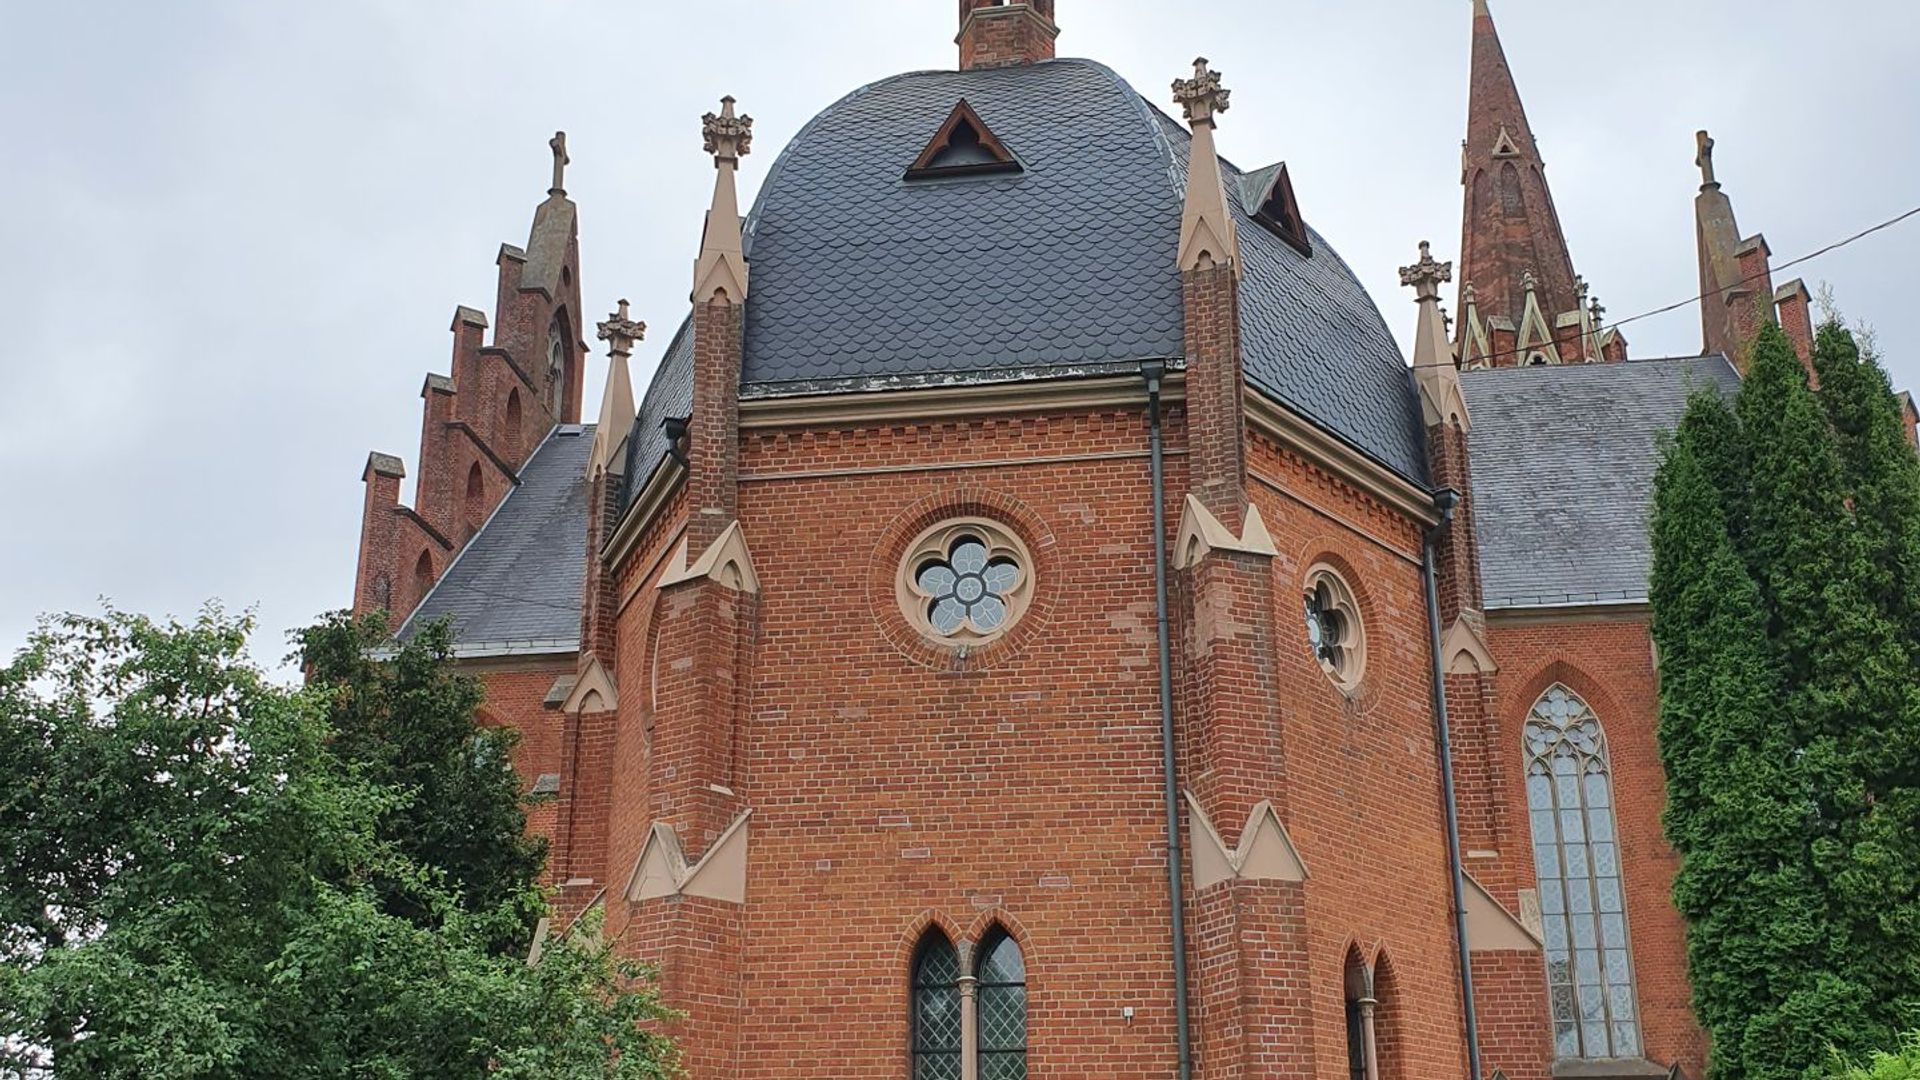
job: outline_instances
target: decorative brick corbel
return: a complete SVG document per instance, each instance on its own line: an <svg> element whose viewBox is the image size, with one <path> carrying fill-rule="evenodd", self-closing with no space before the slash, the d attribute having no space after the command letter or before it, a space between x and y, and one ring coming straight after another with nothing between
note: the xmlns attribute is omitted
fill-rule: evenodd
<svg viewBox="0 0 1920 1080"><path fill-rule="evenodd" d="M700 897L732 904L743 904L746 897L746 882L749 809L740 814L696 865L687 865L676 829L669 823L655 822L638 857L625 893L628 901L641 901L671 897Z"/></svg>
<svg viewBox="0 0 1920 1080"><path fill-rule="evenodd" d="M743 593L758 594L760 587L740 524L737 520L729 525L718 539L703 552L697 560L689 564L690 542L687 538L682 539L659 583L659 588L664 589L686 581L709 578L732 590Z"/></svg>
<svg viewBox="0 0 1920 1080"><path fill-rule="evenodd" d="M1192 872L1196 891L1230 880L1262 880L1301 883L1308 880L1310 875L1271 802L1263 801L1255 806L1235 848L1229 849L1192 793L1187 792L1192 853Z"/></svg>
<svg viewBox="0 0 1920 1080"><path fill-rule="evenodd" d="M1185 569L1197 564L1212 550L1234 551L1272 557L1278 553L1256 505L1248 504L1242 535L1237 537L1208 510L1194 494L1188 494L1186 498L1175 547L1175 569Z"/></svg>

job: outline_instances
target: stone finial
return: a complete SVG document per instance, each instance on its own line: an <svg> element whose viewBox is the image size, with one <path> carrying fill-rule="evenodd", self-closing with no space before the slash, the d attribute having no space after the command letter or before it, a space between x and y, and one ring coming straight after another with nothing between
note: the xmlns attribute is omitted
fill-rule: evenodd
<svg viewBox="0 0 1920 1080"><path fill-rule="evenodd" d="M1574 279L1575 293L1577 300L1583 301L1589 296L1589 287L1582 275L1576 274Z"/></svg>
<svg viewBox="0 0 1920 1080"><path fill-rule="evenodd" d="M1715 141L1706 130L1701 130L1696 133L1697 150L1696 165L1702 170L1702 188L1718 188L1713 159Z"/></svg>
<svg viewBox="0 0 1920 1080"><path fill-rule="evenodd" d="M1452 280L1452 263L1436 261L1432 256L1429 242L1424 241L1419 244L1420 259L1412 265L1399 270L1401 285L1415 289L1419 311L1414 339L1413 374L1422 405L1423 417L1428 428L1456 423L1464 432L1471 424L1459 384L1448 319L1440 304L1439 295L1441 285ZM1472 304L1471 286L1463 287L1463 303Z"/></svg>
<svg viewBox="0 0 1920 1080"><path fill-rule="evenodd" d="M1524 291L1528 293L1533 293L1537 291L1538 285L1538 280L1533 270L1529 268L1523 271L1521 283Z"/></svg>
<svg viewBox="0 0 1920 1080"><path fill-rule="evenodd" d="M1231 91L1223 88L1220 73L1210 70L1207 59L1202 57L1194 61L1194 76L1190 79L1175 80L1173 84L1174 100L1182 106L1185 118L1190 123L1212 123L1214 114L1228 112Z"/></svg>
<svg viewBox="0 0 1920 1080"><path fill-rule="evenodd" d="M1603 324L1603 317L1607 310L1601 303L1597 296L1593 296L1589 305L1588 312L1593 324L1597 328Z"/></svg>
<svg viewBox="0 0 1920 1080"><path fill-rule="evenodd" d="M552 181L549 194L555 196L565 195L564 182L564 171L570 160L566 148L566 135L564 131L557 131L549 143L553 156L553 166Z"/></svg>
<svg viewBox="0 0 1920 1080"><path fill-rule="evenodd" d="M753 119L745 115L735 115L736 100L731 96L721 98L722 108L720 114L708 113L703 116L703 149L714 157L717 164L722 161L737 162L739 158L750 153Z"/></svg>
<svg viewBox="0 0 1920 1080"><path fill-rule="evenodd" d="M1222 88L1220 74L1209 69L1206 58L1195 60L1194 77L1173 82L1174 99L1181 104L1192 131L1189 170L1177 264L1182 273L1231 265L1236 280L1241 273L1236 228L1226 201L1224 182L1213 137L1216 114L1227 111L1230 92Z"/></svg>
<svg viewBox="0 0 1920 1080"><path fill-rule="evenodd" d="M1430 242L1423 241L1419 243L1420 259L1414 265L1400 268L1399 273L1402 286L1416 289L1416 302L1424 302L1430 299L1438 301L1439 285L1452 281L1452 263L1435 261L1431 255ZM1464 302L1472 303L1471 288L1469 284L1464 295Z"/></svg>
<svg viewBox="0 0 1920 1080"><path fill-rule="evenodd" d="M630 318L628 301L622 298L618 303L618 309L608 319L597 324L598 340L610 342L610 355L630 355L633 344L644 339L646 324L642 321L635 321Z"/></svg>
<svg viewBox="0 0 1920 1080"><path fill-rule="evenodd" d="M1469 281L1462 284L1460 296L1460 301L1463 308L1475 305L1477 301L1477 295L1474 285Z"/></svg>

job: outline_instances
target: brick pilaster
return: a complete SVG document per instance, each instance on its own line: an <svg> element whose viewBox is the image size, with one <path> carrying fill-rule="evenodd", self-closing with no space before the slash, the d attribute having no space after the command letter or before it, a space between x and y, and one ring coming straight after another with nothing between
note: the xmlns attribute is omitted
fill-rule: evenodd
<svg viewBox="0 0 1920 1080"><path fill-rule="evenodd" d="M691 558L697 559L738 516L739 405L739 380L741 372L743 308L723 297L695 306L693 413L689 427L689 473L690 515L688 529Z"/></svg>
<svg viewBox="0 0 1920 1080"><path fill-rule="evenodd" d="M1222 525L1238 536L1244 524L1246 499L1244 384L1240 355L1238 284L1233 266L1221 263L1210 268L1191 270L1182 274L1191 490Z"/></svg>

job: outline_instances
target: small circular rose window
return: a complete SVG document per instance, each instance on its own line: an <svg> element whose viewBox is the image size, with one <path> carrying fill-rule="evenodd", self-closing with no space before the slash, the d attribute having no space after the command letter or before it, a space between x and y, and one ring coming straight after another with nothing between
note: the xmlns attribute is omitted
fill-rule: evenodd
<svg viewBox="0 0 1920 1080"><path fill-rule="evenodd" d="M986 520L968 519L947 522L926 531L910 546L901 565L897 589L901 606L911 625L930 637L957 644L977 644L1000 636L1024 613L1031 592L1032 562L1020 540L1002 528Z"/></svg>
<svg viewBox="0 0 1920 1080"><path fill-rule="evenodd" d="M1308 644L1323 670L1343 691L1352 691L1361 681L1365 658L1365 640L1357 603L1345 581L1331 567L1315 566L1308 574L1304 587L1303 605Z"/></svg>

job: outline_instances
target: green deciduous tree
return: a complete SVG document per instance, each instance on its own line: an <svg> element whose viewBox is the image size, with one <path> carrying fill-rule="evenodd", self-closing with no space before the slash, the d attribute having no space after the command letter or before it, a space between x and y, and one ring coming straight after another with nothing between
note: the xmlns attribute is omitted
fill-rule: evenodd
<svg viewBox="0 0 1920 1080"><path fill-rule="evenodd" d="M1877 369L1861 363L1837 327L1821 330L1822 365L1836 373L1816 396L1785 334L1768 325L1759 337L1734 407L1697 399L1681 425L1658 478L1655 510L1654 629L1661 656L1661 743L1669 778L1668 835L1682 858L1674 897L1689 921L1689 961L1698 1011L1712 1038L1716 1077L1784 1078L1821 1075L1830 1065L1830 1047L1857 1054L1885 1043L1920 999L1920 844L1913 841L1920 816L1920 684L1913 661L1916 642L1889 581L1904 538L1920 533L1920 502L1904 486L1920 465L1893 459L1892 397Z"/></svg>
<svg viewBox="0 0 1920 1080"><path fill-rule="evenodd" d="M513 729L481 727L474 720L483 695L479 682L455 671L451 664L452 636L446 623L429 623L402 644L389 638L384 616L356 618L337 612L300 634L301 657L310 687L326 691L329 747L375 785L402 796L379 813L377 834L413 863L438 869L467 910L492 912L509 903L519 912L503 929L494 947L524 953L543 906L535 886L545 858L545 844L527 834L521 781L509 765L517 734ZM430 908L401 881L376 882L388 911L417 919L431 916Z"/></svg>
<svg viewBox="0 0 1920 1080"><path fill-rule="evenodd" d="M275 687L244 656L249 623L211 611L187 626L122 615L48 620L0 677L0 852L0 1075L166 1080L249 1078L655 1078L670 1074L671 1049L642 1022L662 1017L656 997L589 932L552 943L537 965L490 947L521 916L515 898L486 909L458 893L440 870L413 861L381 834L384 821L413 794L368 781L366 767L330 750L333 689ZM397 883L419 908L405 917L391 911L383 885Z"/></svg>

